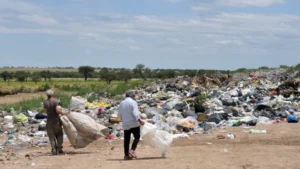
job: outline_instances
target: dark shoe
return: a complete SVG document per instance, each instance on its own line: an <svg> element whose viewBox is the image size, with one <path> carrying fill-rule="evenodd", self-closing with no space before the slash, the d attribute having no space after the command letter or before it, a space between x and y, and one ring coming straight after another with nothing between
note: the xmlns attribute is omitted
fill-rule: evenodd
<svg viewBox="0 0 300 169"><path fill-rule="evenodd" d="M124 156L124 160L132 160L132 157L128 156Z"/></svg>
<svg viewBox="0 0 300 169"><path fill-rule="evenodd" d="M51 153L52 151L52 155L58 155L58 153L57 149L52 149Z"/></svg>
<svg viewBox="0 0 300 169"><path fill-rule="evenodd" d="M64 153L62 149L63 148L58 148L57 150L59 154L63 154Z"/></svg>

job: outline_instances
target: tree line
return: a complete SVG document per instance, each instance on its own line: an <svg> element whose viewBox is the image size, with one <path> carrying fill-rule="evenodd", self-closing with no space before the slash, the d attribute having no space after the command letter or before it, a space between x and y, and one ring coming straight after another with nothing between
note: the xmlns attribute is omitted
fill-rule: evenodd
<svg viewBox="0 0 300 169"><path fill-rule="evenodd" d="M202 69L198 70L192 69L151 69L147 67L143 64L138 64L134 69L118 68L106 68L108 67L101 68L97 68L89 66L80 66L77 70L72 72L68 71L51 71L51 69L37 72L21 71L17 71L13 72L5 71L0 72L0 77L5 81L9 82L13 79L20 82L31 81L36 83L40 81L49 81L53 78L84 78L85 81L89 78L98 78L105 81L109 84L115 80L123 81L127 83L130 80L135 78L147 80L148 79L162 79L173 78L179 76L186 76L193 77L197 75L222 73L226 74L231 73L248 73L257 70L262 70L273 69L263 66L257 69L252 69L240 68L234 71L222 70L206 70ZM280 65L280 68L289 70L294 71L300 71L300 63L294 66ZM73 68L71 67L65 67L68 68Z"/></svg>
<svg viewBox="0 0 300 169"><path fill-rule="evenodd" d="M109 84L114 80L118 80L123 81L127 83L130 80L134 78L144 79L144 80L156 78L163 79L169 78L173 78L177 76L188 76L193 77L197 75L205 74L226 73L228 71L216 70L194 70L188 69L184 70L178 69L152 69L148 68L143 64L138 64L134 69L118 68L97 68L89 66L80 66L77 71L71 72L55 71L46 70L38 72L20 71L12 72L4 71L0 73L0 75L4 81L10 81L13 79L20 82L32 81L36 83L40 81L49 81L53 78L84 78L85 81L89 78L98 78L105 81Z"/></svg>

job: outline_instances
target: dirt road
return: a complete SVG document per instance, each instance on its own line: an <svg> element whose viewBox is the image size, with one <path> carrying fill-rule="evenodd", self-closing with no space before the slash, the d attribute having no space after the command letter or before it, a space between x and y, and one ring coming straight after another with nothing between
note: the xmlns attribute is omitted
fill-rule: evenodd
<svg viewBox="0 0 300 169"><path fill-rule="evenodd" d="M251 134L243 132L247 129L239 127L233 128L218 129L216 132L210 135L196 135L189 139L177 139L168 151L166 158L160 158L160 154L159 150L151 148L146 145L140 144L137 150L139 159L131 161L122 161L123 155L122 140L115 140L113 143L114 148L104 140L100 140L84 149L75 150L70 147L66 140L65 144L66 155L52 156L49 153L49 147L39 148L33 148L16 151L12 151L0 150L0 152L4 161L0 162L0 169L30 169L34 168L45 169L94 169L98 168L111 169L124 169L128 168L135 169L146 169L150 168L157 169L163 169L167 168L176 169L272 169L295 169L300 168L300 161L298 160L300 156L300 134L299 132L300 124L286 124L263 125L254 127L258 129L266 129L268 134ZM217 139L216 136L220 134L227 135L220 130L225 130L234 134L238 137L234 140L224 139ZM12 154L9 161L3 157ZM31 157L25 157L27 153Z"/></svg>

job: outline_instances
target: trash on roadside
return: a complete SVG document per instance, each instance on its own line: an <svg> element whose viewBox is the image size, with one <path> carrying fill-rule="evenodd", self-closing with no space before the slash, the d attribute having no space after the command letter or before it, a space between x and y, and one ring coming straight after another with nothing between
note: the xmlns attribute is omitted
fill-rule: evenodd
<svg viewBox="0 0 300 169"><path fill-rule="evenodd" d="M265 130L260 130L252 129L248 132L250 133L259 134L265 134L268 132Z"/></svg>
<svg viewBox="0 0 300 169"><path fill-rule="evenodd" d="M228 133L230 134L227 134L226 138L229 139L235 139L236 136L234 134Z"/></svg>

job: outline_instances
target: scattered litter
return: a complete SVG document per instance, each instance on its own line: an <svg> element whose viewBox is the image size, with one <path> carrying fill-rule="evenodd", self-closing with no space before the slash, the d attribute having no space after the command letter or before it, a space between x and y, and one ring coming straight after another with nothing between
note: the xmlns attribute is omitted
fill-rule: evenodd
<svg viewBox="0 0 300 169"><path fill-rule="evenodd" d="M260 130L252 129L248 132L250 133L261 134L265 134L268 132L265 130Z"/></svg>
<svg viewBox="0 0 300 169"><path fill-rule="evenodd" d="M217 135L217 139L225 139L225 136L221 135Z"/></svg>
<svg viewBox="0 0 300 169"><path fill-rule="evenodd" d="M227 134L226 138L229 139L234 139L236 136L234 134L228 133L230 134Z"/></svg>
<svg viewBox="0 0 300 169"><path fill-rule="evenodd" d="M19 146L14 146L14 150L22 150L24 148Z"/></svg>

